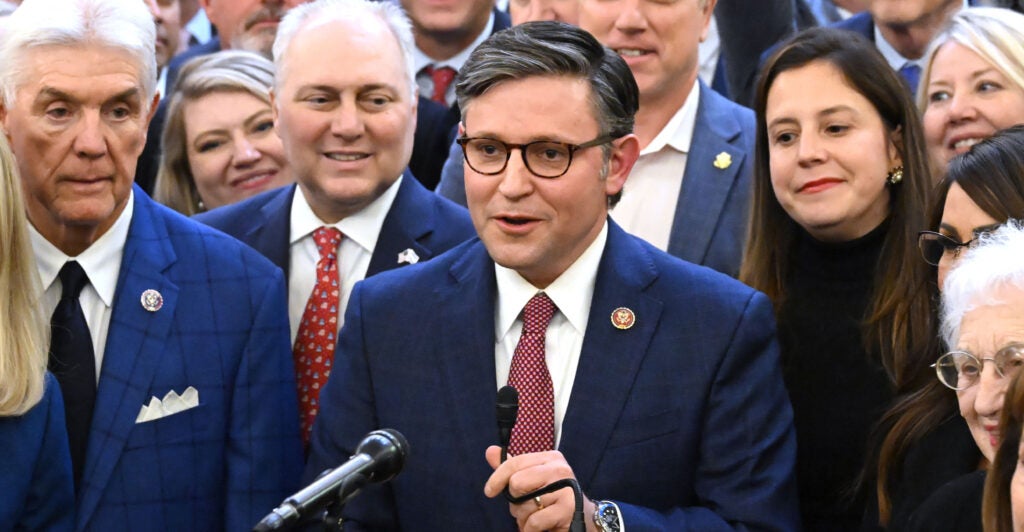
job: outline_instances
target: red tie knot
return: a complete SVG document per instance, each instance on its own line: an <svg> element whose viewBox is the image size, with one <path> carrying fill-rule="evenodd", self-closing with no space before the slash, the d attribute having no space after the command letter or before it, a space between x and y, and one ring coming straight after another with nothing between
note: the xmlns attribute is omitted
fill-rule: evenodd
<svg viewBox="0 0 1024 532"><path fill-rule="evenodd" d="M313 236L321 259L333 259L335 255L342 238L342 234L340 230L335 227L322 226L314 231Z"/></svg>
<svg viewBox="0 0 1024 532"><path fill-rule="evenodd" d="M523 332L540 333L544 333L556 309L556 307L552 300L543 292L540 292L531 298L524 308L523 315Z"/></svg>

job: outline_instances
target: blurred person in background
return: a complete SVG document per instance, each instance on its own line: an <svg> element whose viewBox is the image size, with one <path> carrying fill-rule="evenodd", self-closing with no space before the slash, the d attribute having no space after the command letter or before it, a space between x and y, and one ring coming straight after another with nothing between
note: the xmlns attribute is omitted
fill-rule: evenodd
<svg viewBox="0 0 1024 532"><path fill-rule="evenodd" d="M1024 122L1024 34L1024 15L1009 10L996 8L968 8L954 15L948 27L935 38L923 62L922 89L918 95L918 105L922 112L926 139L935 175L941 177L953 156L966 152L973 145L1002 129Z"/></svg>
<svg viewBox="0 0 1024 532"><path fill-rule="evenodd" d="M168 107L168 116L162 137L163 154L156 184L155 199L188 216L232 203L293 182L284 153L282 142L274 127L270 95L274 81L274 64L269 60L254 53L242 51L224 51L194 59L182 69L177 88Z"/></svg>

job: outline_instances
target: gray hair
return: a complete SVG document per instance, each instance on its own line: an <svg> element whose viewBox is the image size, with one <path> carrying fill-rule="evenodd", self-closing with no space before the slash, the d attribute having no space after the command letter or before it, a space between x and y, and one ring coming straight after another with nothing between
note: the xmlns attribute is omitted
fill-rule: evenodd
<svg viewBox="0 0 1024 532"><path fill-rule="evenodd" d="M17 89L24 75L24 54L31 49L49 46L74 47L98 44L127 52L134 60L138 68L144 96L144 105L147 110L156 90L157 70L155 53L156 29L152 16L144 4L138 0L25 0L8 19L0 40L0 87L5 105L13 104Z"/></svg>
<svg viewBox="0 0 1024 532"><path fill-rule="evenodd" d="M978 244L967 252L947 277L942 291L941 334L949 348L954 348L959 343L961 322L966 313L980 307L1017 303L1024 305L1024 301L1010 301L999 295L1008 287L1024 290L1024 243L1024 224L1018 221L1011 221L992 233L980 236Z"/></svg>
<svg viewBox="0 0 1024 532"><path fill-rule="evenodd" d="M271 106L270 93L274 83L274 64L258 53L238 50L227 50L192 59L183 66L175 84L167 110L165 123L161 138L162 155L155 184L154 199L182 213L190 216L199 212L200 199L188 159L185 117L186 103L197 100L211 93L235 92L249 94Z"/></svg>
<svg viewBox="0 0 1024 532"><path fill-rule="evenodd" d="M629 67L619 55L602 45L589 33L575 26L555 21L535 21L525 23L494 34L474 50L459 73L456 88L456 95L464 126L467 111L473 100L503 82L533 77L553 77L564 76L587 80L591 88L590 101L601 132L616 138L632 133L639 104L638 88ZM621 192L609 197L609 205L614 206L621 196ZM606 161L610 152L606 145L604 149Z"/></svg>
<svg viewBox="0 0 1024 532"><path fill-rule="evenodd" d="M361 20L367 17L376 17L385 23L399 44L409 84L411 98L415 101L417 90L413 53L415 48L411 21L400 6L396 3L385 1L353 0L318 0L291 8L280 24L272 50L275 65L278 73L277 86L281 85L285 76L285 60L286 53L293 39L299 30L310 24L322 24L335 21L346 21ZM325 65L325 68L344 68L344 65Z"/></svg>
<svg viewBox="0 0 1024 532"><path fill-rule="evenodd" d="M1024 15L1008 9L984 7L970 7L962 10L953 16L946 28L933 39L924 57L922 76L923 83L919 86L917 97L918 108L923 112L928 106L927 82L930 78L934 57L939 48L948 43L953 42L970 50L989 63L1020 88L1024 88L1024 49L1021 45L1024 40Z"/></svg>
<svg viewBox="0 0 1024 532"><path fill-rule="evenodd" d="M474 50L460 71L456 88L456 94L464 122L468 105L476 98L503 82L537 76L568 76L587 80L590 84L595 115L602 132L617 137L631 133L639 103L637 85L627 65L617 54L603 46L589 33L574 26L554 21L539 21L525 23L495 34Z"/></svg>

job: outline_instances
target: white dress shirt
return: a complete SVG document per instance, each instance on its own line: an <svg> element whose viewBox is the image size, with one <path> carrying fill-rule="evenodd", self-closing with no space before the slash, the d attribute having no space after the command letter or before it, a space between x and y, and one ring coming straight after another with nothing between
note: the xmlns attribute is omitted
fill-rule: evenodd
<svg viewBox="0 0 1024 532"><path fill-rule="evenodd" d="M73 260L78 262L90 280L79 295L79 302L91 335L96 362L96 377L98 382L100 376L105 346L124 249L134 209L134 193L131 191L125 208L111 227L91 245L76 257L69 257L47 240L29 223L29 233L44 292L41 300L46 317L51 317L62 295L62 286L58 274L66 262Z"/></svg>
<svg viewBox="0 0 1024 532"><path fill-rule="evenodd" d="M416 80L420 95L430 99L434 91L433 81L432 77L421 71L427 66L432 65L436 68L449 67L458 72L467 60L473 50L491 35L495 19L493 10L483 30L470 45L451 58L443 60L436 60L428 56L417 47L413 51L414 66L416 74ZM455 102L455 82L453 81L446 90L445 95L446 103L450 108Z"/></svg>
<svg viewBox="0 0 1024 532"><path fill-rule="evenodd" d="M558 307L545 334L545 358L552 380L554 392L555 424L554 432L556 449L560 440L562 423L567 409L578 365L596 280L597 270L606 244L608 227L607 221L597 237L576 261L543 291ZM495 358L497 390L507 384L515 349L522 332L522 310L530 299L540 291L513 270L495 264L497 287L497 302L495 314Z"/></svg>
<svg viewBox="0 0 1024 532"><path fill-rule="evenodd" d="M303 313L316 281L315 271L320 255L312 235L315 230L324 226L337 227L343 236L337 252L337 266L342 289L339 298L338 317L339 331L343 324L344 314L354 283L364 279L383 224L402 182L402 175L379 197L360 211L333 224L328 224L320 220L313 212L300 188L294 194L290 215L288 299L291 338L293 345Z"/></svg>
<svg viewBox="0 0 1024 532"><path fill-rule="evenodd" d="M611 211L612 218L628 232L645 240L663 251L667 250L694 130L700 94L699 84L695 82L683 105L649 144L641 152L625 183L621 200Z"/></svg>

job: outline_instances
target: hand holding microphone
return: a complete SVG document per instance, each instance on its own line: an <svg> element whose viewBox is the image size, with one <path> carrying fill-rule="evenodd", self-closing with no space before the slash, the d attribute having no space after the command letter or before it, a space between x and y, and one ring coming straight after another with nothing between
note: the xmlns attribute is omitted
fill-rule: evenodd
<svg viewBox="0 0 1024 532"><path fill-rule="evenodd" d="M511 386L504 386L497 392L496 415L499 437L499 447L487 448L487 462L496 469L485 485L485 495L492 498L502 492L510 504L510 510L521 530L526 529L526 521L531 518L542 522L529 524L539 530L563 530L567 527L572 532L581 532L585 531L584 505L594 506L584 498L571 468L561 453L557 451L525 454L510 460L507 453L519 409L518 392ZM546 507L555 506L561 501L561 497L550 498L545 504L541 496L562 490L572 488L572 518L568 525L559 522L561 514L550 512L542 516L532 517ZM510 491L512 476L531 477L532 486L540 486L520 496L513 496Z"/></svg>

